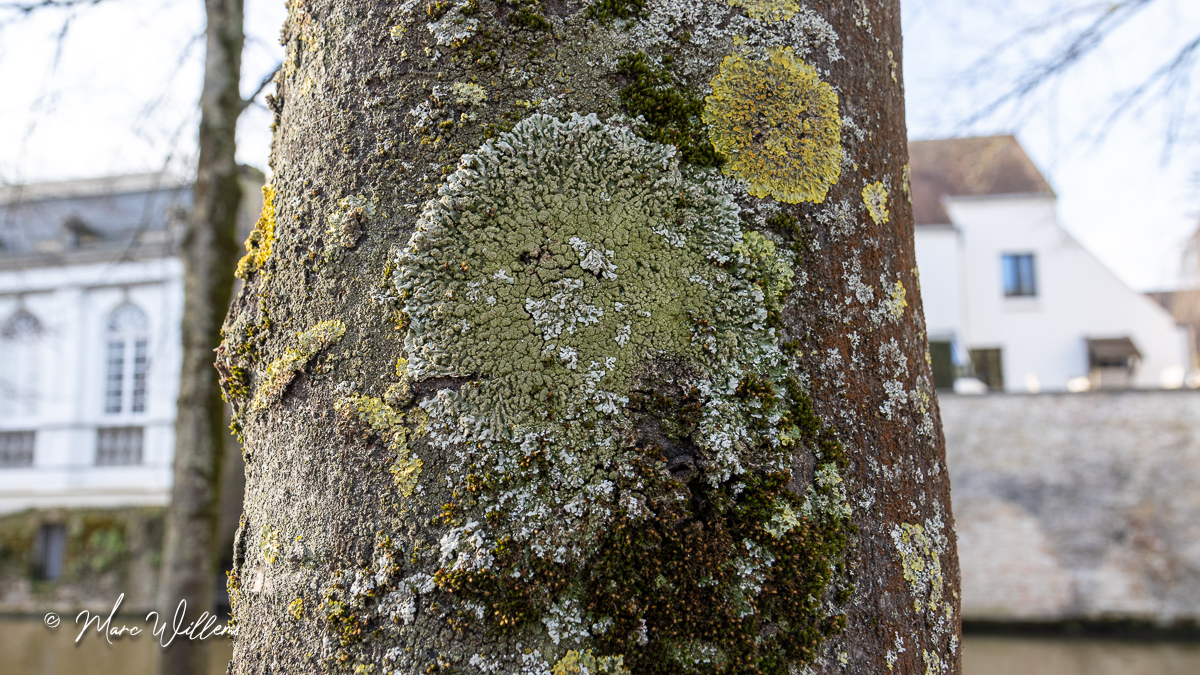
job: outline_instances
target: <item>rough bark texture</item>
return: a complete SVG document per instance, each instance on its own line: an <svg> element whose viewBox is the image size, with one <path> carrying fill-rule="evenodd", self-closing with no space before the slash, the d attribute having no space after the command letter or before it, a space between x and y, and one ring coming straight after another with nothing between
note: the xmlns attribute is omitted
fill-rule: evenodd
<svg viewBox="0 0 1200 675"><path fill-rule="evenodd" d="M181 247L184 266L184 314L182 326L183 361L178 402L172 500L168 514L159 604L160 612L170 617L179 601L186 600L190 621L205 611L213 611L213 592L219 554L216 547L222 460L226 442L225 406L212 364L213 348L221 341L221 322L232 295L234 263L237 255L236 226L242 193L235 141L237 119L243 107L239 89L243 35L242 0L206 0L207 17L205 77L200 101L199 156L194 193L194 210ZM177 639L162 655L160 673L178 675L206 672L206 653L198 642Z"/></svg>
<svg viewBox="0 0 1200 675"><path fill-rule="evenodd" d="M797 3L787 0L512 0L411 0L294 0L282 36L288 56L277 80L273 187L239 272L248 279L227 320L219 367L245 443L247 493L230 591L239 633L231 672L778 673L819 672L959 672L958 571L942 439L928 361L913 251L897 0Z"/></svg>

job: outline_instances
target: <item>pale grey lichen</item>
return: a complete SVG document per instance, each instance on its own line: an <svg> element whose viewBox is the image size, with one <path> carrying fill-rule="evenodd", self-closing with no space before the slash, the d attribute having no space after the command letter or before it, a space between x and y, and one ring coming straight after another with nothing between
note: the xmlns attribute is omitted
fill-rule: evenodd
<svg viewBox="0 0 1200 675"><path fill-rule="evenodd" d="M347 196L340 200L337 208L328 217L329 224L327 232L331 239L344 248L351 248L355 246L370 222L375 216L376 211L374 203L361 195Z"/></svg>
<svg viewBox="0 0 1200 675"><path fill-rule="evenodd" d="M452 6L436 21L427 24L427 28L440 46L457 47L462 45L478 32L479 26L479 20L473 17L467 16L464 11L470 9L474 4L474 0L454 0Z"/></svg>

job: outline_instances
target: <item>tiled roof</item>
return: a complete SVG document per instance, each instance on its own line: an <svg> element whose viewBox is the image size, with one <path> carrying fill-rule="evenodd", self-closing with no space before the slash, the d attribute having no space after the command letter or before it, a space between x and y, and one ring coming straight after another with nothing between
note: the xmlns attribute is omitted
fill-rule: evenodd
<svg viewBox="0 0 1200 675"><path fill-rule="evenodd" d="M1001 136L915 141L909 143L912 198L916 225L931 225L950 224L950 218L943 205L943 197L1021 194L1053 194L1053 190L1014 137Z"/></svg>

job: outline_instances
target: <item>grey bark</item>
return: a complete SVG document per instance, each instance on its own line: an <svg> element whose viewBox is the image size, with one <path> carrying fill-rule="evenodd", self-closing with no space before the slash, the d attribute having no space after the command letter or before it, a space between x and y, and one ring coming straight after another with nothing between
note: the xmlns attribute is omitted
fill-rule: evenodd
<svg viewBox="0 0 1200 675"><path fill-rule="evenodd" d="M387 3L380 0L297 0L281 34L289 56L276 80L273 223L259 231L248 279L228 315L219 364L244 438L247 480L244 522L237 535L231 595L238 632L231 672L582 672L960 672L957 563L944 450L928 359L912 240L897 0L790 2L649 0L644 4L587 1ZM589 289L630 280L662 242L636 227L679 227L695 214L717 236L723 198L735 202L738 239L756 232L793 271L790 291L774 297L771 273L737 263L688 263L688 243L644 272L643 285L611 290L625 304L652 298L688 305L687 279L727 269L714 294L756 282L764 292L721 307L726 319L751 305L778 312L772 345L788 355L783 374L744 375L736 387L713 383L697 360L668 358L725 329L750 341L765 335L760 318L739 323L651 306L645 312L691 336L675 343L667 327L634 334L649 345L609 371L626 382L624 409L580 424L557 417L589 387L566 350L537 353L550 334L537 301L484 292L520 271L532 288L561 274ZM721 96L750 107L737 86L713 93L717 77L796 58L837 95L841 158L827 194L764 193L730 161L722 178L704 168L637 165L633 149L661 159L659 147L632 142L625 129L682 146L699 133L698 162L722 123ZM554 239L524 248L518 262L476 281L473 274L518 239L559 228L577 212L554 211L556 199L590 199L604 218L619 218L604 205L669 184L679 191L656 205L679 220L633 219L629 240ZM801 434L793 445L774 445L769 429L730 446L744 464L734 470L701 423L720 400L738 410L781 404L772 395L796 405L772 429ZM817 135L812 102L752 119L747 152L807 161L793 140ZM467 431L457 440L444 424L478 424L502 438L508 429L559 429L529 451ZM576 160L586 168L554 177L578 187L592 172L629 178L576 193L538 193L536 182ZM791 592L772 566L808 559L818 560L816 595ZM484 512L516 474L529 475L528 510ZM757 494L783 447L788 482L759 511L736 495ZM616 446L629 463L601 461L577 474L555 462L581 444L600 457ZM790 549L775 544L802 531L837 537L843 512L855 525L844 550L816 536ZM620 57L645 52L653 74L640 94L621 98L639 76ZM614 149L603 161L565 155L560 143ZM618 330L586 322L576 296L573 314L554 314L583 332ZM550 533L585 552L548 553L532 546ZM793 91L802 69L794 67L762 99ZM602 490L566 509L576 478ZM801 400L809 400L820 424L794 428ZM807 642L783 643L802 628L779 617L812 619ZM683 125L655 125L657 110L683 111ZM494 541L529 521L549 528ZM706 511L719 496L735 506L723 515ZM485 301L507 312L481 324ZM522 390L524 373L537 373L543 384ZM673 278L660 270L687 263L687 273ZM480 194L483 173L500 188ZM496 399L496 383L515 383ZM605 121L570 120L571 112ZM536 468L503 467L520 459Z"/></svg>
<svg viewBox="0 0 1200 675"><path fill-rule="evenodd" d="M203 87L200 100L199 155L194 193L194 210L181 246L184 269L184 315L181 329L183 358L177 416L172 500L167 517L159 605L161 614L171 616L180 601L186 601L190 621L214 609L213 592L219 554L216 546L222 461L227 436L225 407L212 365L213 350L220 341L221 320L232 295L234 265L237 257L236 224L242 193L239 168L235 160L237 119L243 107L239 89L243 41L242 0L206 0L206 54ZM177 639L162 654L159 673L177 675L207 673L207 654L199 641Z"/></svg>

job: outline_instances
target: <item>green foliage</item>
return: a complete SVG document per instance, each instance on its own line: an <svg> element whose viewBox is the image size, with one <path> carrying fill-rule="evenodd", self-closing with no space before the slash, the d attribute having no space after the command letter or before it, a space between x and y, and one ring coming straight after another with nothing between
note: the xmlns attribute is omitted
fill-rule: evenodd
<svg viewBox="0 0 1200 675"><path fill-rule="evenodd" d="M686 89L682 83L665 68L656 67L644 53L638 52L621 57L618 62L618 73L630 81L620 92L620 99L631 114L642 116L646 123L636 130L645 139L659 143L673 145L678 148L681 161L703 167L719 167L723 160L710 142L701 118L704 108L704 101ZM664 65L669 65L669 57L664 59Z"/></svg>

